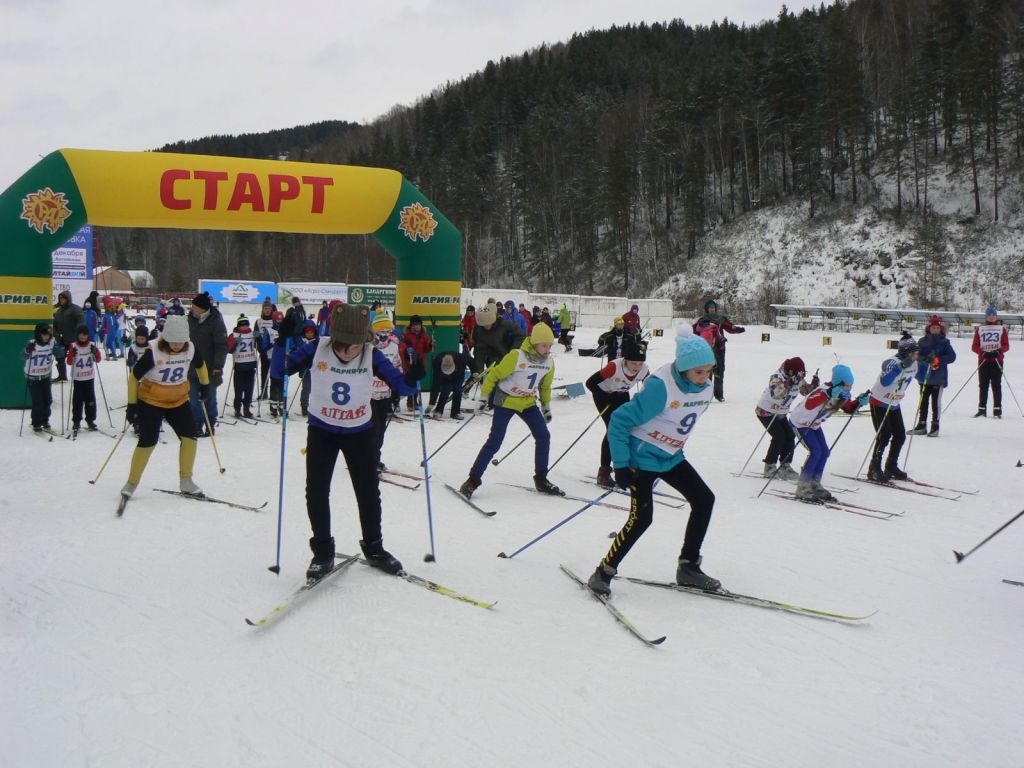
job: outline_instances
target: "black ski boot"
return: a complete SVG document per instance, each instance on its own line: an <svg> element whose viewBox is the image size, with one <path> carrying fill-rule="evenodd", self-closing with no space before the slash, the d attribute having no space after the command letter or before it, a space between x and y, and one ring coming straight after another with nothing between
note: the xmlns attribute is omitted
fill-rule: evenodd
<svg viewBox="0 0 1024 768"><path fill-rule="evenodd" d="M870 481L880 483L888 482L889 478L883 470L879 459L875 459L870 463L867 476Z"/></svg>
<svg viewBox="0 0 1024 768"><path fill-rule="evenodd" d="M606 489L611 489L615 487L615 481L610 467L599 467L596 481L599 486Z"/></svg>
<svg viewBox="0 0 1024 768"><path fill-rule="evenodd" d="M369 565L393 575L399 574L403 570L401 562L399 561L382 547L382 539L377 539L376 541L367 543L361 540L360 545Z"/></svg>
<svg viewBox="0 0 1024 768"><path fill-rule="evenodd" d="M590 577L587 583L590 589L597 594L607 597L611 596L611 581L617 572L616 568L608 565L600 564Z"/></svg>
<svg viewBox="0 0 1024 768"><path fill-rule="evenodd" d="M993 417L999 419L1001 419L1001 406L997 406L993 408Z"/></svg>
<svg viewBox="0 0 1024 768"><path fill-rule="evenodd" d="M333 537L327 539L319 540L313 537L309 541L310 547L314 555L306 572L307 582L312 583L317 581L332 570L335 564L335 542Z"/></svg>
<svg viewBox="0 0 1024 768"><path fill-rule="evenodd" d="M551 495L562 496L566 495L562 490L548 481L546 475L534 475L534 481L536 489L538 492Z"/></svg>
<svg viewBox="0 0 1024 768"><path fill-rule="evenodd" d="M973 418L977 418L980 417L985 418L986 416L986 409L983 407L979 407L978 411L976 413Z"/></svg>
<svg viewBox="0 0 1024 768"><path fill-rule="evenodd" d="M939 437L939 422L933 422L931 429L928 431L927 436L930 437Z"/></svg>
<svg viewBox="0 0 1024 768"><path fill-rule="evenodd" d="M720 591L722 582L705 574L700 567L703 557L698 557L695 562L681 558L678 562L676 577L676 584L693 587L707 591Z"/></svg>
<svg viewBox="0 0 1024 768"><path fill-rule="evenodd" d="M907 435L925 435L927 432L926 424L921 420L913 429L907 431Z"/></svg>
<svg viewBox="0 0 1024 768"><path fill-rule="evenodd" d="M890 478L896 480L907 480L909 475L900 469L895 461L889 461L886 466L885 474Z"/></svg>
<svg viewBox="0 0 1024 768"><path fill-rule="evenodd" d="M467 499L470 499L474 491L481 486L482 482L481 479L470 475L464 483L460 487L458 492Z"/></svg>

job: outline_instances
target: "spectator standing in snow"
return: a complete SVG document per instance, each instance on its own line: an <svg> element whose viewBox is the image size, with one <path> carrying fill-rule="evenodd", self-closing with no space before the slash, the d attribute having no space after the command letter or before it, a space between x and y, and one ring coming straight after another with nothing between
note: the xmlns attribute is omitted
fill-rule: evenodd
<svg viewBox="0 0 1024 768"><path fill-rule="evenodd" d="M718 311L717 302L713 299L706 302L704 306L704 315L698 319L694 327L694 332L700 335L708 341L708 331L712 330L711 336L714 341L709 341L712 347L716 361L715 369L713 377L714 391L714 398L719 402L724 402L724 379L726 343L725 333L745 333L745 328L732 323L727 316Z"/></svg>
<svg viewBox="0 0 1024 768"><path fill-rule="evenodd" d="M932 426L927 435L935 438L939 433L939 419L941 411L941 393L948 383L948 375L947 366L956 360L956 354L946 335L946 328L939 316L934 314L929 320L927 332L918 342L918 365L916 377L921 387L921 393L916 427L909 433L919 435L926 434L927 415L930 402L932 414Z"/></svg>

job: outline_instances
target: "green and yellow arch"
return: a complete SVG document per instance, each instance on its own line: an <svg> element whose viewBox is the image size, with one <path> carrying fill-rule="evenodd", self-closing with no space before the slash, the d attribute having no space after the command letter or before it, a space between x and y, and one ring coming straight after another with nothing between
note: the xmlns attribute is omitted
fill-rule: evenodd
<svg viewBox="0 0 1024 768"><path fill-rule="evenodd" d="M23 367L18 354L38 323L53 320L51 253L87 223L100 226L205 229L324 234L371 234L397 262L396 323L420 313L435 332L435 349L457 349L459 341L462 237L456 228L398 171L376 168L194 155L62 149L47 156L0 195L0 407L21 407L24 403Z"/></svg>

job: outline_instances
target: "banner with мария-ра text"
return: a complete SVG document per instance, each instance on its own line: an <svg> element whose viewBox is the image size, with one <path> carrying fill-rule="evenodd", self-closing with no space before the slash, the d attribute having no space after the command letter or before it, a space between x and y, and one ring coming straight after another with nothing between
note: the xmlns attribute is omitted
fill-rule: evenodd
<svg viewBox="0 0 1024 768"><path fill-rule="evenodd" d="M207 279L199 279L199 293L208 292L212 300L218 303L237 303L260 304L267 299L274 303L277 298L277 284L273 282L261 281L238 281Z"/></svg>
<svg viewBox="0 0 1024 768"><path fill-rule="evenodd" d="M293 297L298 297L306 308L314 307L324 302L329 303L335 299L347 304L348 292L348 286L344 283L321 283L303 282L301 283L278 283L278 303L283 306L289 306Z"/></svg>

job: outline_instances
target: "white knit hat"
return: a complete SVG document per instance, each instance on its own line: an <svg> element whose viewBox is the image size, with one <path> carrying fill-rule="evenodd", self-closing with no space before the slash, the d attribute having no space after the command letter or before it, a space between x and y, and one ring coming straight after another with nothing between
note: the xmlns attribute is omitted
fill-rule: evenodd
<svg viewBox="0 0 1024 768"><path fill-rule="evenodd" d="M162 337L168 344L179 344L189 342L190 335L187 318L181 315L169 315L166 319L162 333Z"/></svg>

